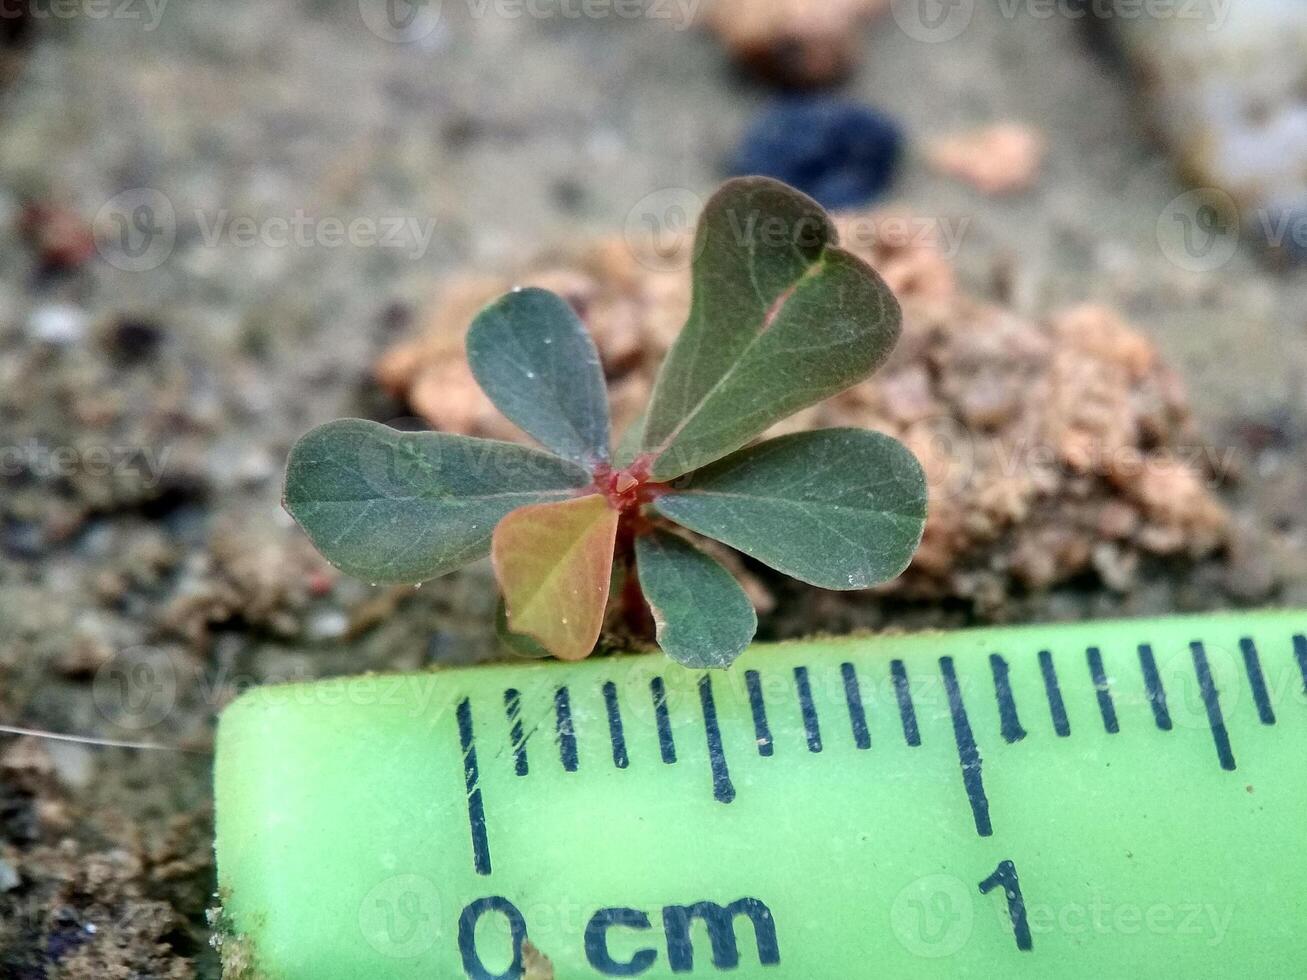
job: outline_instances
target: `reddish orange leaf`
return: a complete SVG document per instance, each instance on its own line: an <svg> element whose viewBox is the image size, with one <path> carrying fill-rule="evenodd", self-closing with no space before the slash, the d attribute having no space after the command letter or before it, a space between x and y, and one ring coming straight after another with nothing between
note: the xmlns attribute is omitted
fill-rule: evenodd
<svg viewBox="0 0 1307 980"><path fill-rule="evenodd" d="M529 635L561 660L582 660L591 653L599 637L608 600L619 514L604 497L597 494L567 501L523 507L508 514L494 530L491 558L505 598L509 628L515 633Z"/></svg>

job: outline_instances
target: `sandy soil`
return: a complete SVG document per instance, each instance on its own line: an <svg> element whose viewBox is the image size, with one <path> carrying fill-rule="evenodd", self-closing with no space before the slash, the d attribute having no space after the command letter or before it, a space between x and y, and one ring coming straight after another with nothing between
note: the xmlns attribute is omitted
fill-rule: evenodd
<svg viewBox="0 0 1307 980"><path fill-rule="evenodd" d="M277 505L280 464L291 441L310 425L348 413L390 420L405 413L370 383L374 357L409 330L443 275L469 264L495 269L578 235L619 231L645 196L675 188L705 195L739 134L772 94L739 76L708 35L657 21L474 18L467 3L446 0L443 21L419 44L391 44L366 27L354 2L232 2L164 5L156 27L144 2L137 18L45 20L0 100L0 441L7 453L0 521L0 722L182 747L158 752L0 739L0 973L20 978L216 976L204 913L212 901L207 754L216 713L246 684L492 656L493 584L482 566L413 593L377 592L335 576L306 546ZM970 288L1035 318L1086 298L1113 303L1151 337L1188 381L1202 432L1237 464L1222 492L1247 534L1224 560L1150 567L1127 595L1086 579L1050 593L1013 596L1006 617L1033 620L1307 599L1302 462L1307 275L1270 269L1246 243L1218 270L1194 274L1159 245L1158 225L1183 189L1150 139L1130 81L1075 23L1001 17L982 5L968 31L944 45L916 43L883 19L867 32L863 64L841 91L896 114L914 142L1008 118L1033 124L1047 136L1049 157L1032 192L993 200L929 170L914 151L893 195L957 242L955 258ZM50 238L34 244L30 201L112 230L163 198L175 217L175 239L137 257L108 247L66 272L51 271ZM879 624L957 624L976 618L969 605L838 605L784 588L768 635ZM404 219L398 247L333 247L326 219ZM307 215L309 244L288 244L268 218L293 223ZM235 218L254 217L275 240L246 244Z"/></svg>

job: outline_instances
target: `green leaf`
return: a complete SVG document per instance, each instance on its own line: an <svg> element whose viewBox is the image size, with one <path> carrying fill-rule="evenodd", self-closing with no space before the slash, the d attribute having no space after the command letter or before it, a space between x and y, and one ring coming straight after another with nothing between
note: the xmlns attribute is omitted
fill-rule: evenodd
<svg viewBox="0 0 1307 980"><path fill-rule="evenodd" d="M370 421L345 419L329 423L307 433L290 452L283 504L326 558L342 570L367 581L416 583L450 572L488 553L494 527L505 514L523 505L574 498L593 479L583 469L538 450L506 443L432 432L404 433Z"/></svg>
<svg viewBox="0 0 1307 980"><path fill-rule="evenodd" d="M905 446L884 434L855 429L831 429L783 436L737 453L690 476L679 488L656 499L653 506L658 513L692 530L718 540L790 576L819 587L836 590L861 589L895 577L905 569L920 542L926 515L927 490L921 465Z"/></svg>
<svg viewBox="0 0 1307 980"><path fill-rule="evenodd" d="M673 533L655 531L636 539L637 566L642 590L653 613L658 644L667 655L688 668L728 668L749 645L757 629L756 613L740 584L719 563Z"/></svg>
<svg viewBox="0 0 1307 980"><path fill-rule="evenodd" d="M604 496L594 494L573 500L529 506L507 515L493 532L492 561L505 598L508 630L535 640L555 656L567 660L580 660L592 653L601 632L610 589L619 515Z"/></svg>
<svg viewBox="0 0 1307 980"><path fill-rule="evenodd" d="M835 247L837 233L818 204L783 184L763 177L729 181L707 204L699 223L693 278L693 300L689 319L661 369L650 407L642 448L656 457L652 476L664 482L714 461L748 443L773 424L864 379L883 362L898 339L901 316L897 301L877 274L853 255Z"/></svg>
<svg viewBox="0 0 1307 980"><path fill-rule="evenodd" d="M523 659L548 659L552 654L531 637L512 632L508 624L506 603L501 599L497 604L495 625L497 637L504 648L514 656Z"/></svg>
<svg viewBox="0 0 1307 980"><path fill-rule="evenodd" d="M555 454L589 467L609 459L609 418L606 386L595 344L570 305L558 296L541 288L515 290L484 309L472 324L467 337L467 352L471 370L482 389L506 417Z"/></svg>

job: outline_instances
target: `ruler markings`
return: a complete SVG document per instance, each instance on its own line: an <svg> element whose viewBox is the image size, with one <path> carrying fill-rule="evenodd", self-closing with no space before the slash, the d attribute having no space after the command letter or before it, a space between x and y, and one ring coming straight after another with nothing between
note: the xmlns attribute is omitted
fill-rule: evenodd
<svg viewBox="0 0 1307 980"><path fill-rule="evenodd" d="M1004 860L999 863L994 873L979 883L979 890L982 895L987 894L996 887L1001 887L1004 892L1018 950L1028 952L1033 950L1033 942L1024 900L1014 861Z"/></svg>
<svg viewBox="0 0 1307 980"><path fill-rule="evenodd" d="M470 699L464 698L456 709L457 721L464 765L466 795L475 871L480 875L489 875L491 871L491 862L476 750Z"/></svg>
<svg viewBox="0 0 1307 980"><path fill-rule="evenodd" d="M1256 645L1251 637L1244 636L1239 642L1246 670L1260 721L1265 725L1275 725L1276 719L1270 700L1265 679Z"/></svg>
<svg viewBox="0 0 1307 980"><path fill-rule="evenodd" d="M1027 733L1020 722L1016 704L1011 687L1009 665L1001 655L994 653L989 658L1000 718L1001 734L1005 741L1011 744L1024 739Z"/></svg>
<svg viewBox="0 0 1307 980"><path fill-rule="evenodd" d="M1056 734L1060 737L1070 737L1071 731L1057 675L1050 650L1040 650L1038 657L1051 719Z"/></svg>
<svg viewBox="0 0 1307 980"><path fill-rule="evenodd" d="M504 691L504 702L507 719L510 725L510 738L514 759L515 772L519 776L526 776L530 772L526 748L526 740L521 719L521 695L518 690L510 688Z"/></svg>
<svg viewBox="0 0 1307 980"><path fill-rule="evenodd" d="M953 656L939 658L964 785L978 835L992 836L992 823L983 778L983 762L965 704ZM476 873L489 875L491 864L470 700L465 697L458 705L457 720L464 761L467 804ZM727 761L711 676L705 673L698 682L714 796L721 803L731 803L737 795ZM1230 736L1203 640L1190 642L1194 669L1221 768L1232 772L1236 767ZM1030 734L1020 722L1008 658L994 652L988 656L1003 739L1012 745ZM838 665L855 748L862 750L872 747L866 705L855 664L847 661ZM1147 699L1158 730L1174 729L1167 696L1151 644L1139 643L1137 651ZM556 687L553 700L560 762L567 773L579 770L578 739L568 686ZM515 774L525 777L530 772L521 691L510 687L502 693ZM1277 723L1259 651L1251 636L1238 641L1260 721L1268 726ZM921 738L906 665L901 659L890 660L890 672L905 742L910 747L920 746ZM823 744L809 665L792 669L808 752L821 753ZM759 756L772 757L775 742L767 714L760 672L750 669L743 673ZM1051 651L1042 649L1036 654L1055 734L1070 737L1070 722ZM617 769L629 769L630 762L617 684L610 679L602 685L613 763ZM1087 663L1106 732L1119 733L1119 721L1100 647L1086 647ZM678 761L664 678L657 676L649 682L662 760L669 765ZM1295 657L1307 693L1307 636L1297 633L1291 638Z"/></svg>
<svg viewBox="0 0 1307 980"><path fill-rule="evenodd" d="M846 661L840 667L844 685L845 698L849 713L852 732L856 749L865 750L872 746L860 686L854 665Z"/></svg>
<svg viewBox="0 0 1307 980"><path fill-rule="evenodd" d="M1171 731L1173 726L1168 707L1165 690L1158 671L1153 651L1149 643L1140 643L1137 649L1147 697L1158 729L1165 731Z"/></svg>
<svg viewBox="0 0 1307 980"><path fill-rule="evenodd" d="M564 785L596 804L596 813L635 814L666 802L670 786L626 779L613 797L615 775L606 767L638 772L632 761L651 761L656 721L658 742L669 762L678 762L673 737L679 734L680 775L648 767L691 795L686 818L707 834L744 835L773 822L786 806L785 792L818 794L811 802L821 832L801 843L807 861L839 862L826 845L848 829L872 830L878 822L911 820L914 785L943 806L943 844L922 853L902 874L942 874L1000 916L1000 926L967 953L978 971L996 975L1019 968L1022 951L1033 955L1039 938L1041 959L1066 953L1065 938L1038 925L1035 909L1084 901L1086 881L1076 870L1032 858L1111 821L1116 844L1129 844L1134 853L1115 847L1133 860L1142 848L1157 847L1150 859L1175 866L1179 874L1145 882L1150 887L1125 891L1139 879L1119 854L1096 853L1098 879L1124 889L1116 896L1139 904L1169 897L1193 865L1206 874L1198 891L1177 892L1188 901L1181 909L1196 923L1202 900L1252 903L1255 924L1294 905L1291 826L1257 814L1283 803L1301 803L1300 783L1281 799L1275 770L1292 772L1293 734L1306 722L1299 709L1307 692L1307 631L1297 621L1272 630L1253 622L1209 629L1164 625L1131 633L1116 627L1022 639L993 633L954 646L893 640L867 647L818 644L771 663L756 653L742 677L645 664L589 664L585 669L501 670L451 675L448 700L410 701L419 717L382 734L414 744L434 726L438 745L414 746L438 764L417 792L437 797L401 855L414 854L415 872L435 879L453 859L450 949L425 955L421 965L443 976L457 974L460 957L468 976L521 972L521 950L532 940L542 942L569 976L587 974L586 963L605 976L672 970L749 973L780 963L777 935L786 947L785 975L858 975L856 942L830 959L830 930L793 920L792 903L779 903L775 875L722 892L693 876L706 866L694 853L676 864L682 884L633 895L601 894L589 923L542 926L526 904L550 899L531 837L518 819L510 793L532 788L549 818L573 804L551 792ZM894 875L874 891L840 890L832 900L850 906L894 901L889 926L907 950L894 963L911 963L912 942L927 943L937 924L918 912L912 922L898 923L900 882ZM1184 841L1183 827L1204 819L1250 821L1244 829L1255 844L1243 853ZM1110 776L1100 788L1102 809L1089 808L1083 821L1066 816L1085 778ZM859 751L875 748L876 803L858 790ZM759 762L743 743L752 732L760 758L787 744L792 771ZM1201 973L1203 934L1186 946L1156 944L1167 957L1181 953ZM1216 952L1235 965L1262 950L1257 936ZM929 733L938 752L925 753L934 776L906 763ZM994 843L1017 830L1008 806L1032 806L1019 822L1024 832L995 852ZM461 850L457 789L462 785L470 851ZM258 753L258 730L227 743L247 754ZM1193 714L1192 684L1204 708L1196 729L1181 716ZM631 880L660 867L659 854L635 867ZM371 870L345 884L360 892L373 886ZM478 938L476 931L502 918L510 928ZM895 740L892 698L899 711L905 746ZM700 756L697 712L702 711L707 756ZM561 769L553 770L549 730L553 726ZM585 855L585 837L558 842ZM1087 976L1103 964L1069 960ZM385 960L371 956L364 968L385 973ZM978 837L966 829L961 787ZM793 835L784 820L771 847ZM1094 727L1086 711L1103 713L1104 728ZM1067 711L1078 712L1074 744ZM391 792L379 776L369 792ZM432 837L449 844L429 856ZM605 945L624 934L619 953ZM1276 955L1293 959L1287 940ZM1038 693L1046 694L1047 715L1038 707ZM957 755L947 749L949 721ZM307 814L317 799L310 796L300 806ZM897 780L916 768L917 782ZM1124 804L1112 802L1117 793L1131 793Z"/></svg>
<svg viewBox="0 0 1307 980"><path fill-rule="evenodd" d="M666 764L675 764L677 760L676 750L667 707L665 684L662 676L657 676L650 681L651 696L653 704L662 760Z"/></svg>
<svg viewBox="0 0 1307 980"><path fill-rule="evenodd" d="M1087 648L1086 653L1091 676L1096 692L1098 704L1105 729L1110 734L1118 734L1119 724L1109 684L1105 674L1101 651L1096 645Z"/></svg>
<svg viewBox="0 0 1307 980"><path fill-rule="evenodd" d="M1301 634L1295 634L1293 637L1293 644L1296 658L1301 676L1302 676L1304 694L1307 694L1307 637Z"/></svg>
<svg viewBox="0 0 1307 980"><path fill-rule="evenodd" d="M890 665L902 727L906 744L911 747L921 746L921 739L905 665L902 660L894 659Z"/></svg>
<svg viewBox="0 0 1307 980"><path fill-rule="evenodd" d="M626 769L629 764L629 759L626 746L616 684L610 680L603 685L603 693L607 714L613 762L617 769Z"/></svg>
<svg viewBox="0 0 1307 980"><path fill-rule="evenodd" d="M794 668L793 674L804 727L807 746L811 753L820 753L823 748L817 712L812 696L807 667L799 666Z"/></svg>
<svg viewBox="0 0 1307 980"><path fill-rule="evenodd" d="M560 758L563 768L568 772L576 772L579 766L577 740L574 728L568 686L559 686L555 692L556 733Z"/></svg>
<svg viewBox="0 0 1307 980"><path fill-rule="evenodd" d="M1190 645L1192 657L1201 697L1203 701L1221 767L1228 772L1236 769L1229 737L1220 706L1219 695L1212 676L1206 652L1202 641L1192 641Z"/></svg>
<svg viewBox="0 0 1307 980"><path fill-rule="evenodd" d="M992 836L992 831L988 801L984 789L982 773L982 761L965 708L952 657L946 656L940 658L939 663L946 690L964 784L978 834L983 837Z"/></svg>
<svg viewBox="0 0 1307 980"><path fill-rule="evenodd" d="M759 673L755 670L748 670L745 674L745 678L753 721L758 755L769 758L774 752L774 742L770 731Z"/></svg>
<svg viewBox="0 0 1307 980"><path fill-rule="evenodd" d="M704 722L712 776L714 796L721 803L728 804L735 799L735 790L730 777L719 727L710 674L704 674L698 684L702 713Z"/></svg>

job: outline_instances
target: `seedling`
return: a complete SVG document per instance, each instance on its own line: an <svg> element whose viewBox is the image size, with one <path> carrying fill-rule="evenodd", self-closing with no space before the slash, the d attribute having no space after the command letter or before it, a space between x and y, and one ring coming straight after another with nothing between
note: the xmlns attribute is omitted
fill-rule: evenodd
<svg viewBox="0 0 1307 980"><path fill-rule="evenodd" d="M742 588L724 568L674 529L675 525L714 539L804 582L834 590L862 589L897 576L921 541L927 492L920 464L902 444L880 433L846 428L797 433L750 445L772 425L865 379L886 359L899 334L901 314L892 293L872 269L840 247L830 219L814 201L773 179L745 178L728 182L706 205L696 234L691 315L660 371L648 410L613 452L604 379L595 345L570 305L540 288L515 290L483 310L469 329L466 352L478 383L503 414L549 451L437 432L401 432L363 419L331 422L303 436L290 455L284 503L324 555L341 569L368 581L418 583L447 573L489 553L504 596L502 627L516 648L578 661L592 653L613 599L632 617L650 610L660 648L686 667L729 667L757 631L756 613Z"/></svg>

